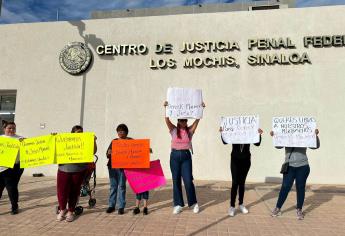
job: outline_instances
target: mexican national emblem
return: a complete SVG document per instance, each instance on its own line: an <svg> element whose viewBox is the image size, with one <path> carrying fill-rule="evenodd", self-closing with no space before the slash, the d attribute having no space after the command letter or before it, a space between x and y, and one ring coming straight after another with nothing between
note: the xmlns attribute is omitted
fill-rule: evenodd
<svg viewBox="0 0 345 236"><path fill-rule="evenodd" d="M83 72L88 68L90 64L92 59L92 55L91 51L84 43L78 42L73 42L65 46L60 53L59 60L61 67L67 72L74 75L79 74Z"/></svg>

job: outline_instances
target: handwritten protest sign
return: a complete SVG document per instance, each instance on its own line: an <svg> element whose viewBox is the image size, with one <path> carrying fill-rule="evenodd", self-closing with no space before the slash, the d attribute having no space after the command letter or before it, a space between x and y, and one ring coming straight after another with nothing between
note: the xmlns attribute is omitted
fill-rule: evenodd
<svg viewBox="0 0 345 236"><path fill-rule="evenodd" d="M151 161L149 169L126 169L125 172L128 182L132 189L135 193L140 193L151 190L164 185L166 184L166 180L159 160L154 160L156 161Z"/></svg>
<svg viewBox="0 0 345 236"><path fill-rule="evenodd" d="M23 168L36 167L50 164L54 164L55 150L55 136L51 135L42 136L38 137L24 139L20 145L20 167Z"/></svg>
<svg viewBox="0 0 345 236"><path fill-rule="evenodd" d="M202 118L203 114L203 110L202 101L203 103L202 95L202 91L199 89L174 88L168 88L167 94L167 98L168 104L166 111L166 116L168 117L181 119L184 118L193 118L198 119Z"/></svg>
<svg viewBox="0 0 345 236"><path fill-rule="evenodd" d="M134 140L112 140L112 151L111 158L112 168L149 168L150 166L149 156L150 148L150 139L138 139Z"/></svg>
<svg viewBox="0 0 345 236"><path fill-rule="evenodd" d="M64 133L56 135L56 160L57 164L81 163L93 162L94 146L94 133L88 132L82 133Z"/></svg>
<svg viewBox="0 0 345 236"><path fill-rule="evenodd" d="M221 117L221 126L223 130L221 134L222 138L223 138L224 142L228 143L237 144L241 144L258 143L260 137L258 132L259 126L259 117L253 115L251 116L239 116Z"/></svg>
<svg viewBox="0 0 345 236"><path fill-rule="evenodd" d="M1 137L0 138L0 166L6 167L13 168L14 165L16 160L19 149L20 144L19 140L13 138Z"/></svg>
<svg viewBox="0 0 345 236"><path fill-rule="evenodd" d="M272 122L272 129L274 133L273 140L273 146L294 147L316 147L316 136L315 132L316 126L316 120L312 117L273 117Z"/></svg>

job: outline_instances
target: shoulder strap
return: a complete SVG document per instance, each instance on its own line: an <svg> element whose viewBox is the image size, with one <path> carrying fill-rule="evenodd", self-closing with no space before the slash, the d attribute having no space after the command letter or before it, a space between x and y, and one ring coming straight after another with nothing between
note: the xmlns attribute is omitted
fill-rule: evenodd
<svg viewBox="0 0 345 236"><path fill-rule="evenodd" d="M289 155L288 162L290 159L291 155L294 150L294 148L293 146Z"/></svg>

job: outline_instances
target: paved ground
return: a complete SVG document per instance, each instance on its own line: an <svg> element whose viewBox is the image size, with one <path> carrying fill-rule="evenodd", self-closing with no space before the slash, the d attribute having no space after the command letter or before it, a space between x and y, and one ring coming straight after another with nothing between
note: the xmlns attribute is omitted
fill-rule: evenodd
<svg viewBox="0 0 345 236"><path fill-rule="evenodd" d="M87 198L82 198L81 205L85 206L84 213L72 223L56 222L55 208L57 204L56 193L56 179L49 177L34 178L24 177L20 183L20 213L14 216L9 214L9 202L6 194L0 201L0 235L84 235L214 235L328 235L345 235L345 186L324 186L318 185L308 186L304 210L306 214L305 220L301 221L296 220L294 206L296 197L295 192L291 192L283 210L283 216L274 219L269 215L276 202L279 188L279 184L248 184L245 201L250 211L249 215L238 214L232 218L228 217L227 213L229 201L230 182L197 181L197 195L201 210L200 214L195 214L187 207L180 215L172 215L172 189L171 184L150 193L149 215L145 216L141 215L133 216L131 212L134 205L134 195L128 186L127 191L127 206L125 214L121 216L115 213L109 214L105 213L109 188L107 179L99 179L96 191L97 203L96 207L92 209L87 209Z"/></svg>

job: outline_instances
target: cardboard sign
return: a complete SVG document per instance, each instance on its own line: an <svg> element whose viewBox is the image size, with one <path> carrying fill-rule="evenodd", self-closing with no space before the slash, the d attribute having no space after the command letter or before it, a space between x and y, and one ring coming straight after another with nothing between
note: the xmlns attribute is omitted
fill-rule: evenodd
<svg viewBox="0 0 345 236"><path fill-rule="evenodd" d="M260 136L258 132L259 126L259 117L254 115L250 116L239 116L221 117L221 126L223 130L221 134L222 138L223 138L224 142L228 143L237 144L243 144L258 143L260 139Z"/></svg>
<svg viewBox="0 0 345 236"><path fill-rule="evenodd" d="M203 108L202 104L203 102L202 95L202 91L199 89L174 88L168 88L167 97L168 105L166 109L166 116L168 117L180 119L193 118L198 119L202 118L203 114Z"/></svg>
<svg viewBox="0 0 345 236"><path fill-rule="evenodd" d="M157 188L166 184L166 180L160 163L160 160L154 160L156 161L151 161L149 169L126 169L125 172L128 182L130 186L135 193L140 193L151 190Z"/></svg>
<svg viewBox="0 0 345 236"><path fill-rule="evenodd" d="M55 136L51 135L46 135L48 136L44 136L24 139L20 145L20 168L25 168L36 167L45 165L54 164L55 150Z"/></svg>
<svg viewBox="0 0 345 236"><path fill-rule="evenodd" d="M137 139L135 140L112 140L112 151L111 158L112 168L150 168L150 153L149 155L150 149L150 139Z"/></svg>
<svg viewBox="0 0 345 236"><path fill-rule="evenodd" d="M317 147L316 140L316 136L315 132L316 126L316 120L312 117L299 117L273 117L272 122L272 129L274 133L273 140L273 146L290 147Z"/></svg>
<svg viewBox="0 0 345 236"><path fill-rule="evenodd" d="M20 144L19 140L13 138L3 137L0 136L0 166L11 168L13 168L14 165L17 157L20 145Z"/></svg>
<svg viewBox="0 0 345 236"><path fill-rule="evenodd" d="M88 132L83 133L64 133L56 135L55 140L56 138L56 151L55 155L57 164L80 163L84 163L93 162L94 158L93 153L94 155L94 133Z"/></svg>

